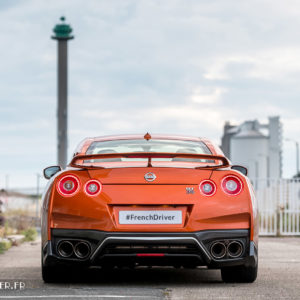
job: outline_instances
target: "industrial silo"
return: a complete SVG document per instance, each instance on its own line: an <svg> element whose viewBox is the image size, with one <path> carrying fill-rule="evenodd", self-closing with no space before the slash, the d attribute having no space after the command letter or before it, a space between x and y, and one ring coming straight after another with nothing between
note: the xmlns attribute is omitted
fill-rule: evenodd
<svg viewBox="0 0 300 300"><path fill-rule="evenodd" d="M247 167L249 172L249 176L251 179L262 178L270 178L269 169L269 137L260 130L260 124L256 121L245 121L239 128L239 132L233 136L230 141L231 157L232 163L240 165Z"/></svg>

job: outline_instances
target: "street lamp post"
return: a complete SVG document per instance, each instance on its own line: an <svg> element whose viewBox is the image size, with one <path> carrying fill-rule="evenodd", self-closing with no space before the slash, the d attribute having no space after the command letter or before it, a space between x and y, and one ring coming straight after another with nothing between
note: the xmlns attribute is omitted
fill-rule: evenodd
<svg viewBox="0 0 300 300"><path fill-rule="evenodd" d="M300 174L299 173L299 144L296 140L295 142L296 148L296 157L297 155L296 160L296 165L297 171L296 175Z"/></svg>
<svg viewBox="0 0 300 300"><path fill-rule="evenodd" d="M58 164L63 168L65 168L67 164L67 159L68 135L67 126L68 120L67 83L67 72L68 50L68 40L75 38L71 35L72 29L69 24L65 24L65 17L61 17L60 19L62 22L54 27L53 32L56 34L51 38L58 41L58 94L57 117L57 138L58 142L57 147L57 156Z"/></svg>

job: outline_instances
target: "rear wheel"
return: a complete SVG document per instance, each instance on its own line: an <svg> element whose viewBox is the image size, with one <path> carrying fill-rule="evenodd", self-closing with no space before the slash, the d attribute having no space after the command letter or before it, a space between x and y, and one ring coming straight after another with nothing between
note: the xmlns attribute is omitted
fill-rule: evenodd
<svg viewBox="0 0 300 300"><path fill-rule="evenodd" d="M226 267L221 269L221 272L222 280L227 283L238 282L242 283L242 282L246 283L250 283L255 281L257 277L258 265L257 263L255 266L244 266Z"/></svg>
<svg viewBox="0 0 300 300"><path fill-rule="evenodd" d="M57 268L59 267L51 266L46 266L42 265L42 277L45 283L49 283L60 282L61 280L61 269Z"/></svg>
<svg viewBox="0 0 300 300"><path fill-rule="evenodd" d="M41 264L42 278L45 283L49 283L62 282L64 277L63 274L66 271L61 267L63 266L58 266L54 265L46 266L44 263L44 254L42 250L41 255Z"/></svg>

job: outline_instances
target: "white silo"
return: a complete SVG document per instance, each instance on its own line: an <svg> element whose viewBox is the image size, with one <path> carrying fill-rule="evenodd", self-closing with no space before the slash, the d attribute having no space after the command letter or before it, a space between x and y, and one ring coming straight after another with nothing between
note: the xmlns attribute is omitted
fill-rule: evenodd
<svg viewBox="0 0 300 300"><path fill-rule="evenodd" d="M260 124L256 121L245 121L239 128L239 132L233 136L230 140L231 157L232 163L244 166L248 168L248 175L251 179L262 178L268 178L270 174L269 173L269 138L259 130Z"/></svg>

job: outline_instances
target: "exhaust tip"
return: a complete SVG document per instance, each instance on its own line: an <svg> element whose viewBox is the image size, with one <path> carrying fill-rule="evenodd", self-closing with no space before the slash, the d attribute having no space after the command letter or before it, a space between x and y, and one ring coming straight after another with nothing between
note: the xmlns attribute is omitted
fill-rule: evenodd
<svg viewBox="0 0 300 300"><path fill-rule="evenodd" d="M229 243L227 247L228 255L232 258L236 258L242 255L244 248L242 243L238 241L233 241Z"/></svg>
<svg viewBox="0 0 300 300"><path fill-rule="evenodd" d="M67 241L63 241L59 243L57 250L59 254L63 257L69 257L73 254L74 250L73 244L71 242Z"/></svg>
<svg viewBox="0 0 300 300"><path fill-rule="evenodd" d="M223 258L226 254L226 247L224 243L222 242L214 242L211 247L210 250L211 255L215 258L218 259L219 259Z"/></svg>
<svg viewBox="0 0 300 300"><path fill-rule="evenodd" d="M90 253L90 245L86 242L80 242L75 245L74 252L77 257L82 259L88 257Z"/></svg>

